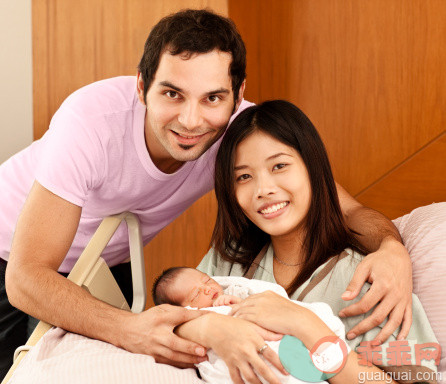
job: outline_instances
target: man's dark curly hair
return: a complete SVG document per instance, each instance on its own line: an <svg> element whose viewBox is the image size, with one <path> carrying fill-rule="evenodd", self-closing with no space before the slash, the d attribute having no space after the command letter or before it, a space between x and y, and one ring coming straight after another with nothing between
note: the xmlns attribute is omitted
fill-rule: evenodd
<svg viewBox="0 0 446 384"><path fill-rule="evenodd" d="M152 29L145 43L144 52L137 69L141 74L144 85L144 100L157 70L162 55L166 50L172 55L184 54L188 57L195 53L207 53L216 49L223 52L228 52L233 56L229 71L232 81L232 87L234 95L234 102L237 101L239 90L246 76L246 50L243 41L232 20L207 10L196 10L186 9L163 18Z"/></svg>

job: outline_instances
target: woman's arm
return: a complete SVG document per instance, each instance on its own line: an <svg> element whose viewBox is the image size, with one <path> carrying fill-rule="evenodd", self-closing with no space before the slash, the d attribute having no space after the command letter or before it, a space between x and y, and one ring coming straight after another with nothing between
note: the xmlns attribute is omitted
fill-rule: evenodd
<svg viewBox="0 0 446 384"><path fill-rule="evenodd" d="M234 317L239 318L253 322L260 326L273 331L294 336L303 342L304 345L310 350L323 338L329 336L335 336L334 332L314 313L308 309L298 305L289 300L278 295L270 291L260 294L251 296L239 304L234 305L232 313ZM364 378L363 383L389 383L388 379L383 375L383 371L375 366L364 366L359 364L359 360L357 354L353 351L348 354L346 363L342 370L328 381L333 384L358 383L360 376ZM380 376L384 379L381 381L375 379ZM373 378L369 382L367 378ZM397 383L394 381L390 381L390 383Z"/></svg>
<svg viewBox="0 0 446 384"><path fill-rule="evenodd" d="M268 381L269 383L280 384L280 381L259 355L258 350L265 344L265 340L279 340L282 336L266 330L256 325L245 320L235 318L211 312L186 323L178 327L175 332L181 337L198 343L208 348L212 348L219 357L223 359L228 367L232 381L237 384L250 383L260 383L259 379L256 372ZM263 357L270 361L279 371L286 375L287 373L282 366L277 354L268 347L263 354Z"/></svg>

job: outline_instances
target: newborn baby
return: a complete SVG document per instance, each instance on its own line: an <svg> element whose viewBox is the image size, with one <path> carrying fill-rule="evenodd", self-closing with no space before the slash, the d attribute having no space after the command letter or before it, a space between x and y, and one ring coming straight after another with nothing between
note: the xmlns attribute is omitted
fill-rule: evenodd
<svg viewBox="0 0 446 384"><path fill-rule="evenodd" d="M204 273L192 268L184 267L174 267L165 271L156 279L152 289L153 299L156 305L163 304L177 305L191 308L202 308L227 315L232 311L230 305L238 303L250 295L270 290L284 297L288 298L285 290L280 285L264 281L247 279L242 277L224 276L216 276L212 278ZM212 350L208 350L208 360L197 365L203 380L210 383L231 383L230 374L225 364ZM298 305L304 306L312 311L322 319L336 334L340 338L345 341L345 331L343 323L333 313L330 307L324 303L305 303L294 301ZM266 360L282 383L292 384L304 382L290 375L286 376L281 373ZM267 341L268 346L278 353L280 341ZM321 384L327 381L320 381ZM266 382L261 378L261 382Z"/></svg>
<svg viewBox="0 0 446 384"><path fill-rule="evenodd" d="M235 304L240 302L245 298L249 296L248 287L244 287L239 284L232 284L225 289L213 279L204 273L193 268L183 267L174 267L166 270L156 279L152 290L152 294L155 305L165 304L164 303L186 307L201 308L224 306Z"/></svg>

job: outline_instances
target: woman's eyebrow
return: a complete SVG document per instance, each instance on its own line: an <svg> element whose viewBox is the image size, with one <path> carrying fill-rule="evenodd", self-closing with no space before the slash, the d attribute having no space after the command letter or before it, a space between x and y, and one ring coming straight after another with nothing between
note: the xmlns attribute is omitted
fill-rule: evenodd
<svg viewBox="0 0 446 384"><path fill-rule="evenodd" d="M276 154L275 154L267 158L266 160L269 160L274 159L281 156L287 156L292 157L292 155L281 152Z"/></svg>
<svg viewBox="0 0 446 384"><path fill-rule="evenodd" d="M267 161L274 159L278 157L283 156L293 157L292 155L281 152L279 153L277 153L268 157L266 160ZM234 171L235 171L248 168L248 167L249 166L245 165L234 166Z"/></svg>

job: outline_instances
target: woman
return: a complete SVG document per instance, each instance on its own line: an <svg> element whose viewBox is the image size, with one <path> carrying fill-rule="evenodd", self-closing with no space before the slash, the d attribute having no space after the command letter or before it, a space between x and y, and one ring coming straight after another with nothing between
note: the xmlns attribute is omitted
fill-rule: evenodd
<svg viewBox="0 0 446 384"><path fill-rule="evenodd" d="M217 156L215 179L215 189L218 202L218 214L212 240L215 250L208 253L197 268L210 275L242 275L251 267L256 268L254 278L278 283L286 289L291 299L306 301L323 301L329 304L336 315L345 305L341 297L361 257L361 247L345 223L340 209L334 181L325 149L317 132L307 117L296 107L286 101L270 101L247 109L238 116L227 131ZM266 293L250 297L233 308L234 320L213 318L212 329L217 341L208 336L211 330L205 316L180 327L180 333L216 350L228 365L233 382L242 382L242 375L247 382L259 383L256 371L271 382L275 382L271 372L259 362L257 351L263 351L261 341L253 335L242 352L237 345L226 342L225 333L235 336L236 321L245 320L237 326L249 333L251 323L275 333L296 336L310 350L322 339L334 335L327 326L309 311L273 294ZM328 381L335 383L357 383L361 377L361 382L391 382L381 369L371 364L360 364L355 350L362 341L372 341L384 324L380 324L366 334L348 341L352 351L347 355L344 368ZM437 342L419 302L414 296L413 324L408 337L418 343ZM413 367L414 361L403 366L387 367L386 348L381 347L382 359L372 360L385 369L393 372L396 379L412 374L413 382L429 381L416 378L417 369L430 374L435 369L434 365ZM348 330L363 319L363 315L343 320ZM278 367L277 358L266 349L262 355ZM193 332L190 325L201 321L200 332ZM367 291L366 285L357 300Z"/></svg>

